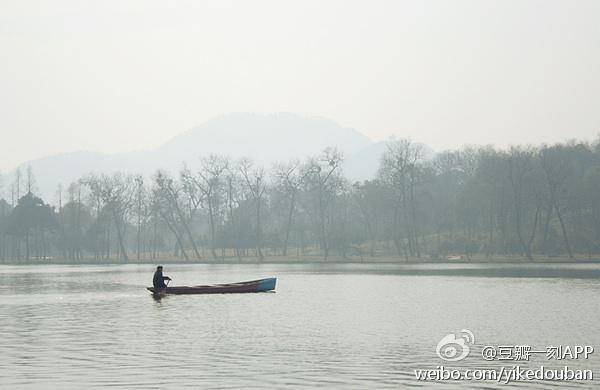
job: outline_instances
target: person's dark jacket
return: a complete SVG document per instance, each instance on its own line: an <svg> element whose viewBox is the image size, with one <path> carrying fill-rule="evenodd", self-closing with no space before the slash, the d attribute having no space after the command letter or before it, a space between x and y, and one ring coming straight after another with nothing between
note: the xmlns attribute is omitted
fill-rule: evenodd
<svg viewBox="0 0 600 390"><path fill-rule="evenodd" d="M170 280L170 278L166 276L163 276L162 271L163 270L157 270L154 275L153 280L153 285L155 289L164 289L166 286L164 281L166 280Z"/></svg>

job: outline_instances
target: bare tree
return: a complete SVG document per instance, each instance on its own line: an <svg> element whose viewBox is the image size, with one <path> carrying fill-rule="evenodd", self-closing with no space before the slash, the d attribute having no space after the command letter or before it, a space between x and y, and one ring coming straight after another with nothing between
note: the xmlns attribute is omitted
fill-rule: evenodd
<svg viewBox="0 0 600 390"><path fill-rule="evenodd" d="M16 205L16 201L21 197L21 187L22 173L20 168L15 169L14 185L14 189L16 197L15 201L14 199L13 201L13 205Z"/></svg>
<svg viewBox="0 0 600 390"><path fill-rule="evenodd" d="M28 164L26 174L26 179L27 193L33 193L37 192L37 187L35 177L33 173L33 170L30 164L29 166Z"/></svg>
<svg viewBox="0 0 600 390"><path fill-rule="evenodd" d="M141 258L142 246L142 239L143 229L148 219L147 196L146 188L144 184L144 179L142 175L137 175L134 177L135 185L135 201L136 205L135 209L136 223L136 255L138 262Z"/></svg>
<svg viewBox="0 0 600 390"><path fill-rule="evenodd" d="M183 213L181 203L181 194L183 191L182 186L177 184L170 176L163 172L159 171L155 176L154 180L155 184L155 197L158 202L156 206L162 217L170 229L175 235L179 246L185 258L188 258L183 241L182 235L177 226L183 227L183 233L187 235L197 260L201 260L201 256L192 234L188 221L188 217Z"/></svg>
<svg viewBox="0 0 600 390"><path fill-rule="evenodd" d="M395 140L387 144L388 148L382 158L379 173L380 179L394 190L395 196L393 215L393 239L399 255L403 254L407 260L409 255L420 255L420 249L418 239L415 187L419 182L422 169L422 148L408 140ZM405 231L404 235L400 234L403 227Z"/></svg>
<svg viewBox="0 0 600 390"><path fill-rule="evenodd" d="M240 183L241 181L237 172L229 169L226 175L226 192L227 216L230 233L229 238L235 254L239 261L241 261L242 251L240 247L241 233L241 226L235 213L238 211L243 200L244 192Z"/></svg>
<svg viewBox="0 0 600 390"><path fill-rule="evenodd" d="M544 239L546 239L552 209L556 212L560 225L565 247L570 258L573 258L573 255L565 223L561 206L561 192L563 192L566 181L570 172L569 167L569 163L566 158L565 152L561 146L550 147L543 147L540 152L541 165L545 175L549 194L549 203L551 207L548 213L548 218L545 227Z"/></svg>
<svg viewBox="0 0 600 390"><path fill-rule="evenodd" d="M319 157L309 159L304 166L302 175L305 179L303 182L305 188L311 195L313 202L313 206L316 210L319 242L325 260L328 259L330 247L328 235L328 218L330 215L333 199L337 191L342 185L341 177L339 174L340 166L343 159L342 154L337 150L333 148L326 148Z"/></svg>
<svg viewBox="0 0 600 390"><path fill-rule="evenodd" d="M258 258L262 261L264 258L262 251L262 242L261 209L264 199L263 199L266 189L265 171L263 167L255 167L253 162L248 159L241 159L238 164L238 169L245 182L246 187L250 194L255 206L255 228L256 250Z"/></svg>
<svg viewBox="0 0 600 390"><path fill-rule="evenodd" d="M535 181L536 177L535 168L535 155L532 149L511 148L508 158L508 169L509 179L513 192L513 201L515 216L515 228L520 245L528 259L532 259L531 245L535 236L541 208L541 199L538 186ZM529 209L527 196L531 197L535 206L535 211L530 236L526 239L524 231L524 220L527 215L527 210Z"/></svg>
<svg viewBox="0 0 600 390"><path fill-rule="evenodd" d="M283 250L283 256L287 256L287 252L289 244L290 233L292 228L294 215L296 209L297 197L302 185L304 178L300 171L301 171L300 161L294 160L286 164L278 164L274 166L274 187L287 198L289 203L287 212L284 237Z"/></svg>
<svg viewBox="0 0 600 390"><path fill-rule="evenodd" d="M132 176L127 176L120 173L116 173L110 176L105 174L99 175L90 175L82 181L87 185L95 197L102 201L109 211L113 218L117 234L120 253L125 262L129 260L124 239L126 220L127 215L132 205L135 193L135 189Z"/></svg>
<svg viewBox="0 0 600 390"><path fill-rule="evenodd" d="M357 211L358 220L365 226L369 243L369 256L375 257L375 249L381 226L386 211L386 193L380 182L374 179L373 181L366 181L362 184L356 183L352 186L352 190L351 194Z"/></svg>
<svg viewBox="0 0 600 390"><path fill-rule="evenodd" d="M209 230L211 246L211 252L214 259L218 258L216 251L216 235L219 211L222 205L225 182L225 176L230 164L229 159L225 157L213 155L201 159L201 166L196 175L192 177L193 182L202 195L202 199L209 218Z"/></svg>

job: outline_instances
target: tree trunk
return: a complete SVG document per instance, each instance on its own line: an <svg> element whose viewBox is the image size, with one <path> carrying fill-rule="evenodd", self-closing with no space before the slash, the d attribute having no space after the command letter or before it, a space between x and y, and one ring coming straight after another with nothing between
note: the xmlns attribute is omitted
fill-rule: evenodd
<svg viewBox="0 0 600 390"><path fill-rule="evenodd" d="M295 208L295 202L296 192L294 191L293 190L292 195L290 201L290 206L288 214L284 244L283 253L283 257L287 256L287 251L289 242L289 238L292 224L294 208Z"/></svg>
<svg viewBox="0 0 600 390"><path fill-rule="evenodd" d="M168 229L172 231L175 236L177 244L181 251L186 261L190 261L186 251L184 247L179 233L174 225L170 222L168 218L164 213L160 212L160 214L163 219L167 225Z"/></svg>
<svg viewBox="0 0 600 390"><path fill-rule="evenodd" d="M324 261L327 261L329 253L328 243L326 237L325 218L325 214L323 202L323 196L322 189L323 188L319 187L319 204L320 224L321 248L323 251Z"/></svg>
<svg viewBox="0 0 600 390"><path fill-rule="evenodd" d="M213 257L213 259L217 260L218 258L216 251L215 234L215 224L213 212L212 202L210 198L210 196L208 200L209 210L209 224L211 240L211 253Z"/></svg>
<svg viewBox="0 0 600 390"><path fill-rule="evenodd" d="M261 209L261 201L260 197L256 199L257 205L257 218L256 225L257 223L256 230L256 240L257 254L259 258L260 261L264 260L264 258L261 247L262 247L262 244L261 239L262 241L261 232L261 213L260 215Z"/></svg>
<svg viewBox="0 0 600 390"><path fill-rule="evenodd" d="M187 223L183 214L176 201L172 201L173 205L177 213L181 223L182 224L190 242L197 260L201 260L201 256L199 252L192 234L188 224Z"/></svg>
<svg viewBox="0 0 600 390"><path fill-rule="evenodd" d="M26 238L25 242L26 246L26 260L29 260L30 258L30 232L28 227L26 230Z"/></svg>
<svg viewBox="0 0 600 390"><path fill-rule="evenodd" d="M573 256L568 237L566 229L562 215L556 201L555 201L554 205L560 224L563 236L563 237L568 254L572 260Z"/></svg>
<svg viewBox="0 0 600 390"><path fill-rule="evenodd" d="M119 246L121 254L123 258L127 263L129 260L124 243L123 239L123 235L121 229L119 218L117 214L113 208L113 217L115 221L115 225L117 233Z"/></svg>
<svg viewBox="0 0 600 390"><path fill-rule="evenodd" d="M541 252L542 250L542 255L547 255L547 239L549 231L549 228L553 210L554 208L554 204L553 200L551 200L548 205L547 211L546 214L546 220L545 222L543 238Z"/></svg>

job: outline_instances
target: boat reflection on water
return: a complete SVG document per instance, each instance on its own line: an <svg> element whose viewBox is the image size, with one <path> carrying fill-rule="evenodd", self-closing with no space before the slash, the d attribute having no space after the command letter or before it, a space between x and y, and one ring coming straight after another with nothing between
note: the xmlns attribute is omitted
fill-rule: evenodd
<svg viewBox="0 0 600 390"><path fill-rule="evenodd" d="M164 294L153 294L155 293L151 294L152 298L157 302L161 302L162 299L165 298L166 295Z"/></svg>

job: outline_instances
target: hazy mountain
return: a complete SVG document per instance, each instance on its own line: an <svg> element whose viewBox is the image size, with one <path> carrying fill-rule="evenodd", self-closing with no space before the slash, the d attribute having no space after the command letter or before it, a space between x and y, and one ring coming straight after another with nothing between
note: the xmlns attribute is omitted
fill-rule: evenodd
<svg viewBox="0 0 600 390"><path fill-rule="evenodd" d="M40 194L48 201L54 202L57 186L60 182L64 186L91 172L112 172L116 170L149 174L160 168L173 171L179 169L184 161L193 166L199 161L199 157L214 154L228 155L233 158L250 157L264 164L270 164L276 161L285 161L291 158L303 158L320 153L327 146L334 146L342 150L346 158L344 169L347 176L353 180L363 180L374 176L381 156L385 149L385 142L373 142L370 138L351 128L345 128L328 119L317 117L305 117L289 113L267 114L255 114L237 113L216 117L173 138L155 150L113 154L82 151L51 156L21 164L23 169L30 164L35 175Z"/></svg>
<svg viewBox="0 0 600 390"><path fill-rule="evenodd" d="M353 129L344 128L332 121L318 117L303 117L288 113L282 113L267 115L238 113L217 117L174 138L155 150L157 154L169 162L186 155L186 159L196 159L198 155L219 154L235 157L247 156L266 162L287 160L292 156L299 157L316 154L325 147L334 145L347 153L353 153L371 144L371 139Z"/></svg>

